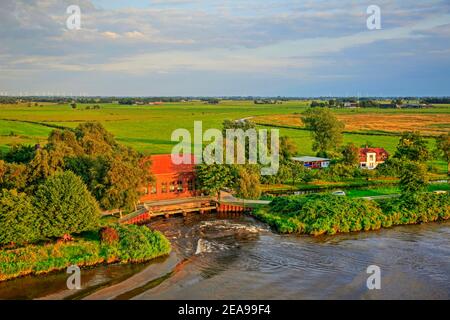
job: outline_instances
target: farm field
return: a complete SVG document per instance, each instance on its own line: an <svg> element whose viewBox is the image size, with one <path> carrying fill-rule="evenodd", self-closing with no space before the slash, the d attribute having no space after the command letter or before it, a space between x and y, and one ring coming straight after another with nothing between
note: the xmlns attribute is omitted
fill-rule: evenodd
<svg viewBox="0 0 450 320"><path fill-rule="evenodd" d="M400 133L406 131L419 131L424 135L432 136L450 132L450 114L444 109L442 113L408 113L401 111L394 113L363 112L355 113L343 113L336 111L338 119L345 123L345 131L355 132L378 133ZM275 124L287 126L304 127L299 114L281 114L279 115L264 116L254 117L255 122L268 124Z"/></svg>
<svg viewBox="0 0 450 320"><path fill-rule="evenodd" d="M161 105L148 105L134 106L111 104L101 104L99 109L86 110L87 104L78 104L76 110L67 105L44 104L43 106L13 105L0 105L0 150L6 150L16 143L36 144L44 142L49 132L59 126L75 128L79 123L90 121L99 121L122 142L146 154L168 153L175 143L170 141L172 131L178 128L186 128L192 132L194 121L202 121L204 130L210 128L221 128L222 121L251 117L255 122L288 126L293 128L280 128L280 134L289 136L296 142L300 154L312 156L310 133L301 128L300 114L309 106L309 101L292 101L271 105L256 105L251 101L223 101L218 105L205 104L200 102L168 103ZM414 110L372 109L335 109L337 116L347 124L343 142L353 142L358 145L363 145L367 142L383 147L390 152L394 151L398 141L399 132L405 130L420 129L418 122L422 121L427 130L433 127L434 133L449 132L450 106L442 106L438 108ZM390 127L394 131L384 134ZM433 139L429 139L431 145Z"/></svg>

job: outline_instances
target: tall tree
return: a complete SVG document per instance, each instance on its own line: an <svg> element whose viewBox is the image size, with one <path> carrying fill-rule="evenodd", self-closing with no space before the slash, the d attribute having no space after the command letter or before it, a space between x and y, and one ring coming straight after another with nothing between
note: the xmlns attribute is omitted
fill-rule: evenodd
<svg viewBox="0 0 450 320"><path fill-rule="evenodd" d="M15 189L23 191L27 185L27 168L25 164L12 163L8 163L0 159L0 188L11 189Z"/></svg>
<svg viewBox="0 0 450 320"><path fill-rule="evenodd" d="M321 154L325 154L329 151L334 151L340 146L343 140L342 132L345 126L343 122L339 121L329 108L318 109L313 109L309 108L302 116L302 120L307 129L311 130L311 135L313 139L313 150Z"/></svg>
<svg viewBox="0 0 450 320"><path fill-rule="evenodd" d="M343 149L342 151L343 159L344 164L352 166L358 166L360 161L359 156L359 148L353 143L348 143Z"/></svg>
<svg viewBox="0 0 450 320"><path fill-rule="evenodd" d="M401 137L397 146L397 149L394 157L397 158L413 161L417 161L422 162L427 161L430 157L430 153L428 149L428 142L421 136L420 132L404 132Z"/></svg>
<svg viewBox="0 0 450 320"><path fill-rule="evenodd" d="M448 135L443 134L436 139L437 152L446 162L447 160L448 168L448 175L450 175L450 133L446 134Z"/></svg>
<svg viewBox="0 0 450 320"><path fill-rule="evenodd" d="M198 185L199 190L207 194L212 195L217 195L219 198L220 190L224 188L232 187L234 176L233 169L230 165L216 164L209 165L205 164L202 164L196 167L196 181Z"/></svg>
<svg viewBox="0 0 450 320"><path fill-rule="evenodd" d="M294 141L290 138L286 136L282 136L281 138L280 136L280 149L279 147L280 155L280 160L283 162L289 161L291 157L295 156L297 154L298 150L297 146Z"/></svg>
<svg viewBox="0 0 450 320"><path fill-rule="evenodd" d="M100 123L83 123L73 130L68 129L62 130L58 129L51 132L48 138L48 142L45 146L36 148L32 153L32 158L27 162L25 167L26 187L27 191L34 192L38 185L42 183L48 178L59 172L66 170L71 170L82 178L89 190L96 198L103 209L121 209L130 210L134 208L140 196L139 189L151 182L152 178L149 168L149 162L139 153L116 142L113 135L108 132ZM8 164L0 177L0 187L23 189L13 173L21 169L25 165ZM32 151L28 148L23 148L11 153L11 157L22 159L28 159L28 155Z"/></svg>
<svg viewBox="0 0 450 320"><path fill-rule="evenodd" d="M421 192L425 191L428 184L427 170L425 165L417 162L409 161L403 165L400 175L400 187L402 194L402 196L412 200L415 196Z"/></svg>
<svg viewBox="0 0 450 320"><path fill-rule="evenodd" d="M237 192L237 196L246 199L257 199L261 196L260 179L260 170L258 166L253 165L247 165L243 166L239 166L238 171L238 175L235 188Z"/></svg>

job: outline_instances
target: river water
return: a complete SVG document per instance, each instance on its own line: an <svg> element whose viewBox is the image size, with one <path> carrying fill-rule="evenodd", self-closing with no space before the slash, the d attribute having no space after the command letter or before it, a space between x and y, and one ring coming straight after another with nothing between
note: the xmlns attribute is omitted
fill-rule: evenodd
<svg viewBox="0 0 450 320"><path fill-rule="evenodd" d="M148 226L163 232L172 242L173 252L169 257L161 258L146 264L101 266L81 271L83 289L76 291L66 289L67 274L60 273L39 277L27 277L0 284L0 299L43 299L450 299L450 222L398 227L377 231L318 237L276 234L265 225L248 216L211 214L155 220ZM368 265L378 265L381 270L381 290L367 290L366 281L369 276L366 272Z"/></svg>

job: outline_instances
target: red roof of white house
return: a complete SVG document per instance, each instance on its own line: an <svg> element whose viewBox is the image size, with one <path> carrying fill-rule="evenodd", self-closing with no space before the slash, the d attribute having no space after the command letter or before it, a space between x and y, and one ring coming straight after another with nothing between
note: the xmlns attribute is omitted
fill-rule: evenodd
<svg viewBox="0 0 450 320"><path fill-rule="evenodd" d="M151 168L151 172L156 175L163 174L171 174L178 173L193 172L195 167L195 159L194 155L189 154L184 156L185 158L185 162L190 159L190 164L184 164L186 163L178 164L174 164L171 158L171 154L164 154L160 155L153 155L148 158L152 161Z"/></svg>
<svg viewBox="0 0 450 320"><path fill-rule="evenodd" d="M376 155L376 161L384 161L389 157L389 153L383 148L360 148L359 150L360 158L360 162L366 162L367 158L367 153L375 153Z"/></svg>

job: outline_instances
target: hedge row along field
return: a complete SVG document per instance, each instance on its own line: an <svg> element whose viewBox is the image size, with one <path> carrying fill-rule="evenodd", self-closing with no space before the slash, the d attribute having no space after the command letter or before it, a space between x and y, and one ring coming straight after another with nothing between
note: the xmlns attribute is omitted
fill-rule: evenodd
<svg viewBox="0 0 450 320"><path fill-rule="evenodd" d="M330 195L316 195L281 197L274 199L268 207L263 207L254 212L254 216L272 226L280 233L299 233L317 236L324 234L330 235L347 232L376 230L393 226L445 220L450 218L450 194L439 194L427 193L419 195L412 205L412 201L400 198L380 200L376 202L362 199L353 199L346 197Z"/></svg>
<svg viewBox="0 0 450 320"><path fill-rule="evenodd" d="M99 232L89 232L82 235L69 242L60 241L55 243L28 245L24 247L13 249L0 249L0 282L22 276L33 274L37 275L65 269L71 265L77 265L83 267L106 263L135 263L147 261L157 257L169 254L171 250L170 242L159 232L150 230L147 226L123 225L113 225L103 229Z"/></svg>

